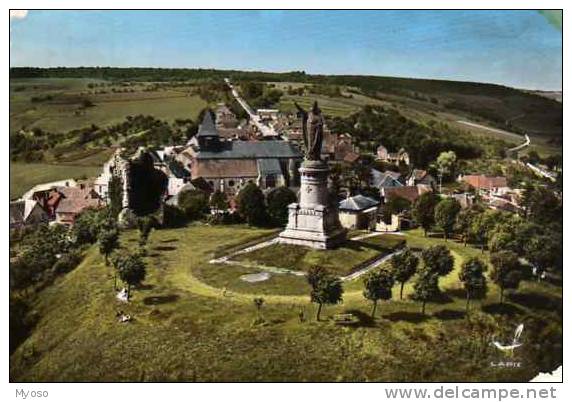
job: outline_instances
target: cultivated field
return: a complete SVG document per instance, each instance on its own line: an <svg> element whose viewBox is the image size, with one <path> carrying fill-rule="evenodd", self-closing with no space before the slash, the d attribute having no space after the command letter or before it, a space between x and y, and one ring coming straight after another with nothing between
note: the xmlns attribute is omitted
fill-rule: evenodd
<svg viewBox="0 0 572 402"><path fill-rule="evenodd" d="M93 124L102 127L121 122L128 116L141 114L150 115L163 120L172 121L178 118L184 119L188 118L195 119L198 114L207 104L197 96L192 96L185 90L169 90L143 91L152 84L136 85L126 88L119 86L105 87L99 90L89 89L87 85L102 82L88 79L17 79L10 82L10 131L14 132L23 127L30 128L38 127L48 131L64 132L89 126ZM45 97L52 96L51 100L31 102L32 97ZM81 104L84 99L88 99L95 105L84 109ZM113 89L120 91L132 90L135 92L112 92Z"/></svg>

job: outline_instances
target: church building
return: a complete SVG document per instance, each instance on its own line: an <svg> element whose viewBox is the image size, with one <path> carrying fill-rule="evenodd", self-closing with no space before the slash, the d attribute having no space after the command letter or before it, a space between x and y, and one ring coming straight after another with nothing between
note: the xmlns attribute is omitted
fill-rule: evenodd
<svg viewBox="0 0 572 402"><path fill-rule="evenodd" d="M191 139L184 150L177 155L177 160L190 172L193 179L201 178L207 181L215 191L219 190L230 196L236 195L242 186L249 182L256 183L262 190L280 186L299 187L298 169L303 157L299 149L290 142L278 140L254 141L225 141L220 135L210 113L205 113L197 134Z"/></svg>

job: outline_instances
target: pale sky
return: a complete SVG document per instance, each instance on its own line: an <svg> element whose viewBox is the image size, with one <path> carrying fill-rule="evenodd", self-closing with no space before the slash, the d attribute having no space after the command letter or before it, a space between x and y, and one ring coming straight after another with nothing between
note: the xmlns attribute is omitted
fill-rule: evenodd
<svg viewBox="0 0 572 402"><path fill-rule="evenodd" d="M301 70L316 74L354 74L445 79L496 83L520 88L562 90L562 45L561 14L522 10L502 11L196 11L19 11L18 15L11 15L11 66L67 66L172 67L235 69L267 71L284 71Z"/></svg>

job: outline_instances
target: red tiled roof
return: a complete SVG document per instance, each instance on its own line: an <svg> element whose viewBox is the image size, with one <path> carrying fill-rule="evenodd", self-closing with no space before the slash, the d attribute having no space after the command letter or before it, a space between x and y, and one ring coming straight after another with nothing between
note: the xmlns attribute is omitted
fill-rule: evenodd
<svg viewBox="0 0 572 402"><path fill-rule="evenodd" d="M506 177L499 176L493 177L481 175L467 175L462 177L462 181L467 183L476 188L495 188L508 187L507 181Z"/></svg>
<svg viewBox="0 0 572 402"><path fill-rule="evenodd" d="M411 186L392 187L384 189L384 194L386 201L390 198L399 197L406 199L412 203L421 195L427 192L431 191L429 187L421 185Z"/></svg>
<svg viewBox="0 0 572 402"><path fill-rule="evenodd" d="M82 188L78 187L58 187L57 189L63 196L56 208L56 213L78 214L84 209L92 207L98 207L102 205L102 201L95 191L90 187L86 187Z"/></svg>
<svg viewBox="0 0 572 402"><path fill-rule="evenodd" d="M349 152L344 156L343 160L346 162L348 162L352 163L356 161L360 158L360 155L354 152Z"/></svg>

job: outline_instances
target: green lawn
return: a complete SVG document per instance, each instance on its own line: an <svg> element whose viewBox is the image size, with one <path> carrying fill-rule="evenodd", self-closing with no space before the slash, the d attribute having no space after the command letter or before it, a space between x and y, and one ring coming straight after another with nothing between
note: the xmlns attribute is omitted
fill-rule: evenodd
<svg viewBox="0 0 572 402"><path fill-rule="evenodd" d="M101 166L68 165L60 164L32 163L10 162L10 199L17 198L32 187L37 184L70 178L94 177L101 173Z"/></svg>
<svg viewBox="0 0 572 402"><path fill-rule="evenodd" d="M297 271L307 271L314 266L321 266L336 275L343 276L354 272L359 265L369 260L388 254L403 240L397 236L387 235L383 235L360 240L349 240L344 245L332 250L316 250L298 246L283 244L275 244L247 253L237 255L231 259L257 265L284 268Z"/></svg>
<svg viewBox="0 0 572 402"><path fill-rule="evenodd" d="M540 367L552 367L562 363L553 343L540 345L549 333L561 330L562 317L555 306L561 305L561 288L543 283L527 283L499 309L494 290L482 304L482 309L496 320L498 328L485 332L484 342L465 319L463 295L452 292L449 300L429 304L427 316L420 316L420 304L409 300L380 303L377 320L371 322L366 315L370 309L357 284L347 284L343 304L324 307L322 322L312 320L315 310L307 295L276 294L268 287L262 312L266 325L252 326L256 313L252 299L263 294L255 290L230 291L225 296L216 280L202 281L201 272L224 268L208 264L217 248L248 242L270 233L268 229L252 229L244 226L220 227L194 225L187 228L153 231L147 249L148 274L143 287L134 290L132 302L127 306L114 298L112 272L104 263L95 246L91 248L82 264L36 296L32 307L39 320L31 335L10 357L10 381L417 381L525 381L535 376ZM517 354L522 367L514 369L491 369L490 361L501 359L486 340L505 331L510 334L520 322L525 322L524 345ZM333 325L328 319L332 314L350 311L362 318L361 324L352 328ZM426 239L418 232L409 232L406 237L410 244L428 245L442 243L440 239ZM457 256L461 258L480 251L447 242ZM137 248L137 232L130 232L122 237L123 248ZM133 323L119 324L114 318L118 308L132 315ZM455 283L453 274L441 282L446 290ZM302 308L309 320L301 323L298 316Z"/></svg>

